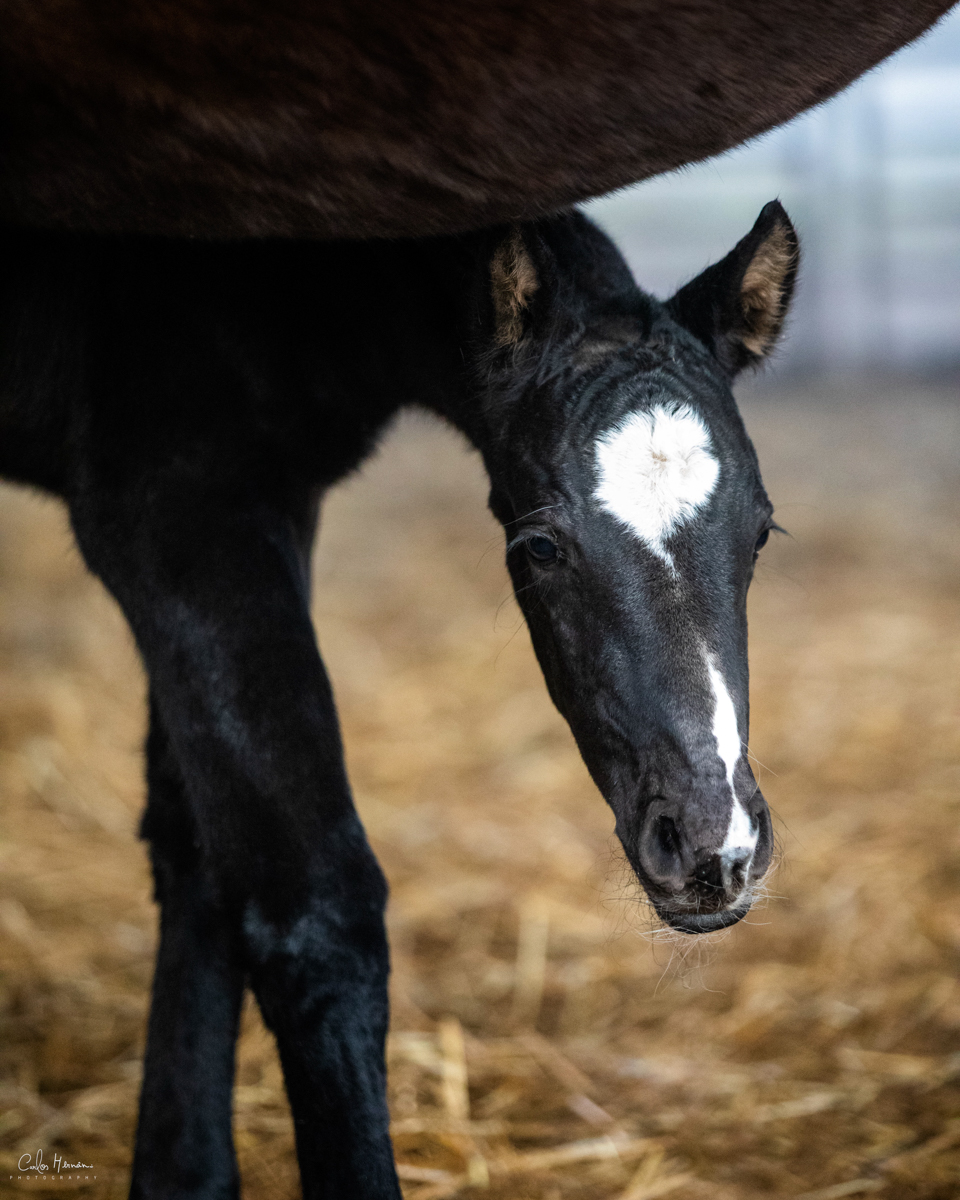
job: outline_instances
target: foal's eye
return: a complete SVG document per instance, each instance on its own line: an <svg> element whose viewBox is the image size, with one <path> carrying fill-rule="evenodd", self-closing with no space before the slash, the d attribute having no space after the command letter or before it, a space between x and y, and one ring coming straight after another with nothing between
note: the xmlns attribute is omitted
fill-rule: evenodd
<svg viewBox="0 0 960 1200"><path fill-rule="evenodd" d="M532 559L541 564L548 564L556 562L559 557L559 551L557 545L546 536L538 535L527 539L525 544L527 552Z"/></svg>
<svg viewBox="0 0 960 1200"><path fill-rule="evenodd" d="M777 532L784 535L787 532L779 525L771 520L761 531L755 543L753 555L754 561L756 561L760 552L767 543L769 539L771 532Z"/></svg>

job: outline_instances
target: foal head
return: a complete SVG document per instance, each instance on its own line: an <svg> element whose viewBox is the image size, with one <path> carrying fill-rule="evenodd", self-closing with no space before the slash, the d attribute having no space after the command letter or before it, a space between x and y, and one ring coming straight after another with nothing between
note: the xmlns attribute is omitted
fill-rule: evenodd
<svg viewBox="0 0 960 1200"><path fill-rule="evenodd" d="M579 213L514 228L498 243L489 266L489 341L484 359L482 426L473 430L491 477L491 507L506 529L509 568L552 698L572 729L589 770L615 812L617 833L634 870L663 921L690 934L718 930L744 917L772 855L770 815L747 760L748 700L746 597L756 560L774 524L755 455L729 388L736 373L764 357L780 331L796 273L799 243L781 205L771 202L734 250L663 304L639 290L614 245Z"/></svg>

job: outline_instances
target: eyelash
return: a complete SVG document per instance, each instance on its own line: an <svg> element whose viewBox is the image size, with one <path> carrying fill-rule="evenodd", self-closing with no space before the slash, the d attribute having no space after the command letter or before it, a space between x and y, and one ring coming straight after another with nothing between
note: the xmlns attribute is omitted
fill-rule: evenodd
<svg viewBox="0 0 960 1200"><path fill-rule="evenodd" d="M754 548L754 560L758 557L760 552L767 543L772 532L787 533L784 529L772 520L767 523L758 536Z"/></svg>

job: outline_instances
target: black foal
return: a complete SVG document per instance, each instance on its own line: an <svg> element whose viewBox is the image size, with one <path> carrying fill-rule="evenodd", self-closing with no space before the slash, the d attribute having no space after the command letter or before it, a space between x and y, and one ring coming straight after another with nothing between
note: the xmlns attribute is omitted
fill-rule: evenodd
<svg viewBox="0 0 960 1200"><path fill-rule="evenodd" d="M728 387L734 373L764 355L779 331L796 271L796 238L783 210L771 204L735 251L663 305L638 290L612 244L578 213L459 239L387 244L198 243L71 237L6 229L0 301L0 473L64 496L84 558L123 606L150 677L145 820L162 919L131 1195L158 1200L237 1197L239 1184L230 1126L234 1046L243 991L249 983L278 1044L294 1119L305 1197L370 1200L398 1197L384 1089L388 954L382 918L387 888L351 802L333 699L309 618L309 562L320 497L360 462L401 405L425 404L456 424L482 453L491 478L491 505L508 533L508 561L549 686L615 816L626 853L664 920L693 933L724 926L742 917L770 858L769 818L743 753L747 705L745 597L756 553L771 526L771 509Z"/></svg>

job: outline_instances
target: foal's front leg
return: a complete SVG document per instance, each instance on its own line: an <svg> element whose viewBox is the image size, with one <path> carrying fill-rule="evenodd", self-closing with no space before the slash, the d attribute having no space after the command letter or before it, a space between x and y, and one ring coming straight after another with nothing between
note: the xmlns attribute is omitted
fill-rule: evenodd
<svg viewBox="0 0 960 1200"><path fill-rule="evenodd" d="M238 1021L244 988L244 956L237 915L224 905L205 863L187 790L156 705L152 704L147 749L148 802L141 832L151 845L156 897L161 909L160 936L149 1025L133 1177L132 1200L185 1195L212 1200L234 1200L239 1194L239 1181L231 1134L231 1095Z"/></svg>
<svg viewBox="0 0 960 1200"><path fill-rule="evenodd" d="M350 800L333 700L309 619L301 534L310 514L309 498L250 496L243 485L217 485L217 472L186 462L124 482L108 472L72 504L74 524L84 555L125 608L149 672L154 705L180 773L196 834L198 874L181 873L178 886L194 889L173 900L182 937L171 958L160 957L158 971L190 971L183 986L215 992L223 1022L235 1022L235 977L229 964L232 945L255 990L265 1018L277 1037L296 1128L304 1195L312 1200L388 1200L399 1195L388 1132L383 1051L387 1019L387 949L382 917L387 889ZM193 1042L210 1028L158 1014L152 1022L134 1194L165 1199L230 1195L228 1110L218 1099L211 1107L216 1130L186 1109L230 1085L222 1035L213 1051ZM159 1167L171 1129L203 1126L203 1137L180 1137L181 1162L174 1180ZM168 979L159 979L157 1001L177 1007ZM203 1147L218 1146L220 1166L203 1162ZM164 1053L179 1056L176 1073L164 1066ZM212 948L224 966L199 961Z"/></svg>

